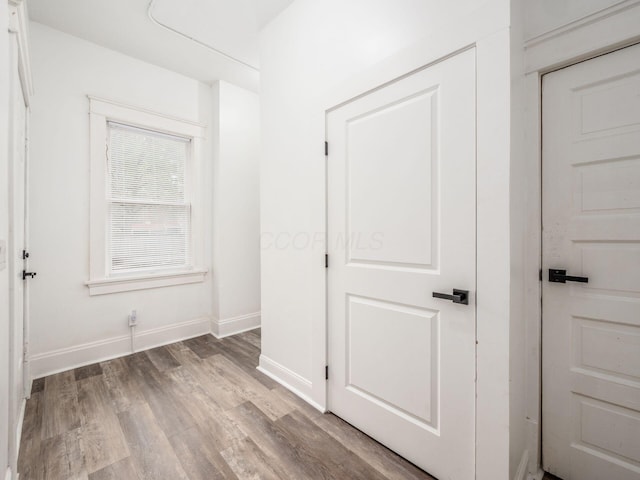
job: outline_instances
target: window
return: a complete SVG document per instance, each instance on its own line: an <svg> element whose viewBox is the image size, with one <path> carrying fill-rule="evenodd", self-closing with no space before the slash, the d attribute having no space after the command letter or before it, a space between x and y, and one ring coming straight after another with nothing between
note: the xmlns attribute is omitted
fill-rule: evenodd
<svg viewBox="0 0 640 480"><path fill-rule="evenodd" d="M189 139L165 135L155 132L108 122L108 164L110 185L109 211L109 243L108 266L111 273L145 271L167 268L184 268L190 266L190 209L185 190L185 179L190 143Z"/></svg>
<svg viewBox="0 0 640 480"><path fill-rule="evenodd" d="M199 148L203 127L196 124L90 97L91 139L91 232L90 279L87 283L91 295L111 293L202 281L206 271L200 267L202 239L198 237L201 220L197 213L202 210L196 173L199 168Z"/></svg>

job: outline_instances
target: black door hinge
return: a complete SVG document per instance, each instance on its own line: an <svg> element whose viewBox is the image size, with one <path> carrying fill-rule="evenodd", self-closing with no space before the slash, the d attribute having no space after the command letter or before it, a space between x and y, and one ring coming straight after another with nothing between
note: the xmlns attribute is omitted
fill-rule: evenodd
<svg viewBox="0 0 640 480"><path fill-rule="evenodd" d="M539 271L539 281L542 281L543 279L543 273L541 268Z"/></svg>
<svg viewBox="0 0 640 480"><path fill-rule="evenodd" d="M329 369L328 365L326 366L325 367L325 380L328 380L329 378Z"/></svg>
<svg viewBox="0 0 640 480"><path fill-rule="evenodd" d="M325 254L325 268L328 268L329 264L328 258L328 254Z"/></svg>
<svg viewBox="0 0 640 480"><path fill-rule="evenodd" d="M329 142L325 141L324 146L325 156L328 156L328 143Z"/></svg>
<svg viewBox="0 0 640 480"><path fill-rule="evenodd" d="M25 250L23 250L22 253L22 259L24 260L28 258L29 258L29 253Z"/></svg>

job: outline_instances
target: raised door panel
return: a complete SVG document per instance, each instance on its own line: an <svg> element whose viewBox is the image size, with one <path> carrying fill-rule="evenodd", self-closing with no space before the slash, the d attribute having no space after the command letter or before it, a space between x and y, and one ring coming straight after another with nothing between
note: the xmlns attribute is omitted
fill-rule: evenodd
<svg viewBox="0 0 640 480"><path fill-rule="evenodd" d="M435 210L437 198L436 172L437 144L437 89L430 89L357 116L346 121L347 195L347 236L350 240L348 261L425 268L437 266L437 214Z"/></svg>
<svg viewBox="0 0 640 480"><path fill-rule="evenodd" d="M439 369L439 324L438 313L434 311L358 297L349 296L347 310L347 372L346 383L349 390L393 413L424 427L437 428Z"/></svg>

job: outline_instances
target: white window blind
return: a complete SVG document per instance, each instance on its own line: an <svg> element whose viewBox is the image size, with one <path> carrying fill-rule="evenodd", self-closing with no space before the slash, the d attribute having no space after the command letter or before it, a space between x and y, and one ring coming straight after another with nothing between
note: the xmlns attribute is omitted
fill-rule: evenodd
<svg viewBox="0 0 640 480"><path fill-rule="evenodd" d="M111 273L153 271L190 266L191 215L186 182L190 145L189 139L132 127L108 121L108 192L109 212L107 266Z"/></svg>

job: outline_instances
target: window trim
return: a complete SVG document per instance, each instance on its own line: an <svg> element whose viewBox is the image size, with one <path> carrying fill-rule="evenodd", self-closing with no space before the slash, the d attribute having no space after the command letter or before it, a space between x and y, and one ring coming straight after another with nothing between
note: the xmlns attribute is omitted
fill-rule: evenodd
<svg viewBox="0 0 640 480"><path fill-rule="evenodd" d="M203 146L206 127L202 124L88 95L89 101L90 133L90 212L89 279L85 284L89 289L89 295L97 295L191 283L203 282L208 271L204 266L204 232L202 170ZM107 189L108 181L105 157L106 144L108 137L108 122L113 122L175 136L185 137L191 140L191 150L189 154L189 172L185 180L188 194L188 201L191 205L191 265L187 268L174 268L157 271L109 274L107 253L108 245L108 206Z"/></svg>

